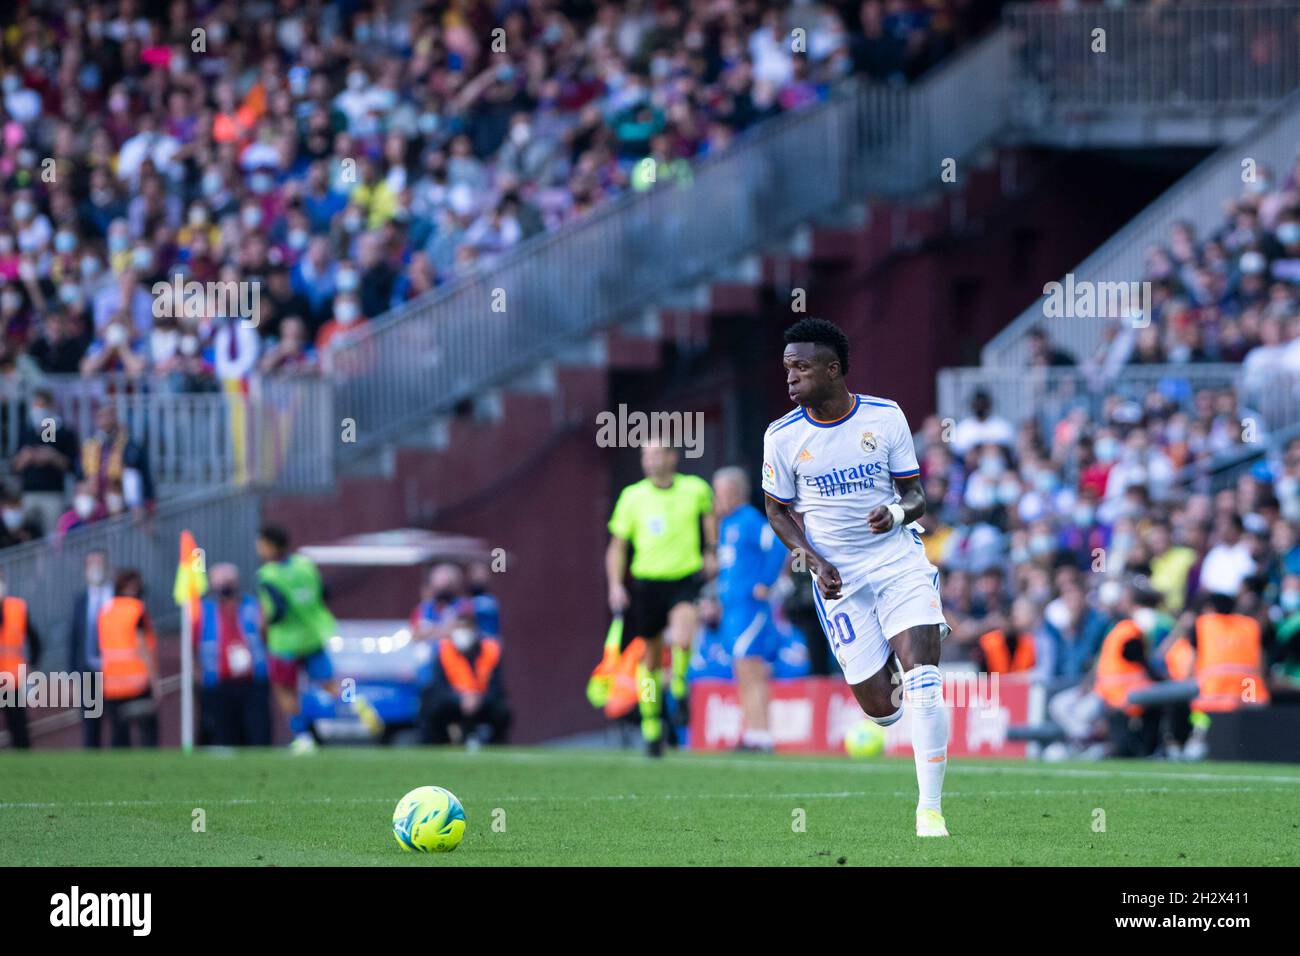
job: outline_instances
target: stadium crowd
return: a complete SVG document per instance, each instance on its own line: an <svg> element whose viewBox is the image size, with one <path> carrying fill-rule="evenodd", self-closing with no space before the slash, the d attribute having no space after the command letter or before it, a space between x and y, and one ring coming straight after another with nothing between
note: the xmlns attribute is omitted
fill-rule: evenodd
<svg viewBox="0 0 1300 956"><path fill-rule="evenodd" d="M0 96L5 198L0 203L0 314L10 379L57 373L154 375L176 390L195 391L258 371L294 374L315 371L369 319L488 262L528 237L585 214L611 196L688 174L683 161L719 150L764 118L822 100L833 82L856 71L885 82L913 79L989 16L991 5L895 0L800 6L742 0L709 3L345 3L281 0L252 4L116 0L75 5L19 4L4 30ZM263 282L257 329L233 328L219 315L155 317L152 287L178 274L186 280ZM806 49L795 52L789 30L806 28Z"/></svg>
<svg viewBox="0 0 1300 956"><path fill-rule="evenodd" d="M912 80L989 20L998 4L894 0L798 5L758 1L575 3L268 0L258 3L115 0L70 5L32 0L0 12L0 360L0 389L29 418L5 488L3 547L144 505L153 493L143 462L123 488L84 487L78 438L59 418L60 390L32 394L50 376L76 375L130 390L239 393L252 376L329 374L337 354L371 318L484 265L530 236L562 225L618 194L690 175L686 160L716 152L769 116L817 103L838 79L855 72L885 83ZM179 276L182 282L237 283L258 289L254 318L153 290ZM58 446L30 440L52 416L59 430ZM798 53L790 31L807 30Z"/></svg>

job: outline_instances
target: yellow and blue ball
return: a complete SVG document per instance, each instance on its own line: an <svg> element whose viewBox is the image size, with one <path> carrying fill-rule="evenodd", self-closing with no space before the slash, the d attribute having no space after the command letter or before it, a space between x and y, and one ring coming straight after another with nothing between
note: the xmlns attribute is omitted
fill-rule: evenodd
<svg viewBox="0 0 1300 956"><path fill-rule="evenodd" d="M844 749L850 757L859 758L867 758L877 756L884 751L885 743L885 729L872 721L864 719L850 727L845 734L844 741Z"/></svg>
<svg viewBox="0 0 1300 956"><path fill-rule="evenodd" d="M398 843L405 851L434 852L449 852L455 850L462 840L466 825L465 811L457 797L446 789L434 786L423 786L410 791L398 802L393 815L393 832Z"/></svg>

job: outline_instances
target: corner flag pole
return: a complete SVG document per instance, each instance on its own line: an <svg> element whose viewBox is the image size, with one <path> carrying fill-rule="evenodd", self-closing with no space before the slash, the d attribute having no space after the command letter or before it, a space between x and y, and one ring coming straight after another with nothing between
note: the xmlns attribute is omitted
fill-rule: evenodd
<svg viewBox="0 0 1300 956"><path fill-rule="evenodd" d="M181 532L178 567L172 596L181 609L181 743L183 752L192 752L194 742L193 695L193 676L194 672L193 645L194 626L199 599L207 590L205 559L204 553L197 545L191 532L187 529Z"/></svg>
<svg viewBox="0 0 1300 956"><path fill-rule="evenodd" d="M192 644L193 626L193 601L186 600L181 608L181 742L183 752L188 753L192 751L194 734L193 705L193 648Z"/></svg>

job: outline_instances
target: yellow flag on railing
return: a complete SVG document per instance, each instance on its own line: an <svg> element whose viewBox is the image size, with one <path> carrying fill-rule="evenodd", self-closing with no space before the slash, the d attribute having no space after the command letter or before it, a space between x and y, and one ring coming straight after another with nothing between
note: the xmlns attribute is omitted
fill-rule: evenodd
<svg viewBox="0 0 1300 956"><path fill-rule="evenodd" d="M179 559L173 594L175 603L180 606L197 601L207 590L206 567L203 552L197 546L192 533L188 530L183 530L180 536Z"/></svg>

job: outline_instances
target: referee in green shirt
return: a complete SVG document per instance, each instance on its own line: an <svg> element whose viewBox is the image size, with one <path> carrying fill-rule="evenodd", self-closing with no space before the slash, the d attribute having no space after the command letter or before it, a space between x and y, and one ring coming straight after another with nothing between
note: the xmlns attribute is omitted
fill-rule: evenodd
<svg viewBox="0 0 1300 956"><path fill-rule="evenodd" d="M675 449L650 444L641 448L641 462L646 478L623 489L608 525L611 537L605 558L611 611L624 616L623 644L641 636L646 642L646 653L638 672L642 732L649 755L662 755L661 666L665 631L672 649L672 694L685 706L685 671L698 625L694 602L705 577L716 572L717 527L710 484L698 477L676 473L678 458ZM633 548L632 562L628 567L628 544Z"/></svg>

